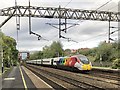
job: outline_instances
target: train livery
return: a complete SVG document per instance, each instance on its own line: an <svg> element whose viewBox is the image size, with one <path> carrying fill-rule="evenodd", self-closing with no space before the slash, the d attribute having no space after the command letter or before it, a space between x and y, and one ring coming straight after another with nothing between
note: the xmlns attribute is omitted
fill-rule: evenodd
<svg viewBox="0 0 120 90"><path fill-rule="evenodd" d="M80 55L76 55L69 57L62 57L54 58L44 59L34 60L26 61L27 63L36 64L51 65L58 65L62 67L62 66L66 66L70 68L73 67L78 69L79 70L86 71L90 71L92 69L92 65L88 58L86 56L79 54Z"/></svg>

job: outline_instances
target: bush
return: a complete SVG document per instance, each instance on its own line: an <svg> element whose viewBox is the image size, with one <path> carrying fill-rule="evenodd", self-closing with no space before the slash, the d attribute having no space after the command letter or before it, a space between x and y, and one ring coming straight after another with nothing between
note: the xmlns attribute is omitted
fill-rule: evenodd
<svg viewBox="0 0 120 90"><path fill-rule="evenodd" d="M17 61L15 59L13 62L13 66L17 66Z"/></svg>
<svg viewBox="0 0 120 90"><path fill-rule="evenodd" d="M117 68L120 69L120 59L115 59L117 60L114 60L112 64L112 68L117 69Z"/></svg>

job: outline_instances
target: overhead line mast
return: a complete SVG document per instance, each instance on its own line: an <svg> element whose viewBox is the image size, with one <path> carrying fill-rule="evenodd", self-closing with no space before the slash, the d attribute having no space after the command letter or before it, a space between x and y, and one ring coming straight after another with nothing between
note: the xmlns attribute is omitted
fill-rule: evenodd
<svg viewBox="0 0 120 90"><path fill-rule="evenodd" d="M31 16L30 5L30 0L29 1L29 34L32 34L31 31L32 33L31 28Z"/></svg>
<svg viewBox="0 0 120 90"><path fill-rule="evenodd" d="M15 12L16 16L16 25L17 37L17 41L18 51L19 49L19 36L20 24L20 17L17 12L18 12L17 9L18 9L17 2L16 0L15 1L15 8L16 14Z"/></svg>

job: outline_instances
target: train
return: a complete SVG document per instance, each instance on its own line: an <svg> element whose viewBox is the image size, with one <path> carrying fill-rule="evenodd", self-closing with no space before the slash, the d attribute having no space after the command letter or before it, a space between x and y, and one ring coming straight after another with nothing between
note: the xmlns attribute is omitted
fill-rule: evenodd
<svg viewBox="0 0 120 90"><path fill-rule="evenodd" d="M26 61L27 64L31 64L44 65L56 66L63 67L61 68L67 67L71 69L74 68L81 71L88 71L92 70L92 65L89 59L84 55L78 54L80 55L74 55L69 57L65 56L67 57L62 57L52 58L44 59L32 60Z"/></svg>

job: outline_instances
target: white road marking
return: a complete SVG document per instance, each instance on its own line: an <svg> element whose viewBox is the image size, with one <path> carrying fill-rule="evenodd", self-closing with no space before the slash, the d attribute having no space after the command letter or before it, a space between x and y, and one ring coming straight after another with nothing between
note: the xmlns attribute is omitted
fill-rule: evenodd
<svg viewBox="0 0 120 90"><path fill-rule="evenodd" d="M23 83L25 88L25 90L29 90L27 88L26 82L23 75L20 65L19 67L22 78Z"/></svg>
<svg viewBox="0 0 120 90"><path fill-rule="evenodd" d="M4 80L15 80L15 78L4 78Z"/></svg>

